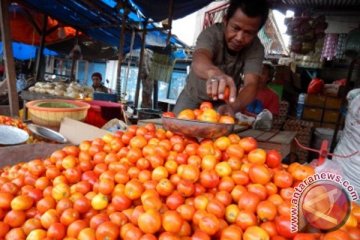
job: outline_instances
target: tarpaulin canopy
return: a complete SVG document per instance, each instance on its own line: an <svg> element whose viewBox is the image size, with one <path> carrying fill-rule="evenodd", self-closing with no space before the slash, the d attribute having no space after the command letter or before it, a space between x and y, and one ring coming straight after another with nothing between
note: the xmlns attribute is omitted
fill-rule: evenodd
<svg viewBox="0 0 360 240"><path fill-rule="evenodd" d="M43 14L33 11L15 4L16 5L10 5L9 13L10 19L11 38L16 41L33 45L39 45L41 36L40 32L43 24ZM76 29L66 26L61 26L59 22L53 18L47 17L47 26L46 30L47 32L45 40L45 44L52 43L64 40L69 38L73 38L76 34Z"/></svg>
<svg viewBox="0 0 360 240"><path fill-rule="evenodd" d="M37 49L38 47L35 46L22 43L13 42L12 44L13 54L14 58L20 60L26 60L35 58ZM49 56L55 56L58 54L55 52L45 48L43 54ZM0 43L0 55L4 54L3 53L3 46L1 42Z"/></svg>
<svg viewBox="0 0 360 240"><path fill-rule="evenodd" d="M57 20L67 26L73 27L84 33L92 38L103 42L111 46L119 46L120 32L122 16L124 11L119 1L107 0L98 0L94 1L88 0L19 0L19 3L43 13ZM141 11L148 12L150 4L145 1L143 3L130 1L128 6L130 11L127 15L127 30L125 34L125 43L124 52L129 51L131 40L132 30L138 31L134 43L134 48L138 48L142 45L140 35L146 18L160 19L154 17L161 12L156 12L152 15L148 17L143 15ZM146 45L165 46L166 44L167 32L160 29L156 30L158 26L153 23L147 25L148 30ZM189 2L192 2L194 7L192 10L195 11L201 6L206 5L209 1L202 0L200 4L195 1L176 1L175 7L178 8L176 4L186 2L186 9L180 14L186 14L190 12ZM186 45L174 36L169 39L172 44L185 47ZM159 8L165 10L165 6L164 2L156 1ZM161 15L169 15L164 12ZM167 8L166 12L170 11Z"/></svg>
<svg viewBox="0 0 360 240"><path fill-rule="evenodd" d="M131 0L145 16L151 18L155 21L161 21L169 17L169 7L171 0ZM174 4L173 9L173 19L178 19L186 16L200 9L209 4L213 0L173 0Z"/></svg>

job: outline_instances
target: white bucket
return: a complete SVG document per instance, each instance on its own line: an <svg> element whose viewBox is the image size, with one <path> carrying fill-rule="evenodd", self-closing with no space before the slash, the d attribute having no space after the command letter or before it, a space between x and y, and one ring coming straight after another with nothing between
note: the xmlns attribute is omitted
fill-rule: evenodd
<svg viewBox="0 0 360 240"><path fill-rule="evenodd" d="M329 148L330 148L332 141L332 140L334 133L334 129L326 128L316 128L314 132L314 137L312 147L316 149L320 149L321 145L323 140L328 140L329 144ZM336 142L338 142L342 133L342 131L339 131L337 135L337 139Z"/></svg>

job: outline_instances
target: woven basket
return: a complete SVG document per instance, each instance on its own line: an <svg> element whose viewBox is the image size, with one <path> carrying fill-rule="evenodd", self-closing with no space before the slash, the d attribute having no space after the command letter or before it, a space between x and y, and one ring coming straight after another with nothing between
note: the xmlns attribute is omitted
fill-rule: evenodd
<svg viewBox="0 0 360 240"><path fill-rule="evenodd" d="M27 103L26 106L29 112L29 118L36 124L48 127L55 128L59 127L63 118L66 117L81 121L82 121L86 118L88 110L91 106L89 104L81 101L70 100L56 99L46 99L42 100L38 100L32 101ZM40 104L54 104L54 106L57 104L68 104L72 105L72 107L45 107Z"/></svg>
<svg viewBox="0 0 360 240"><path fill-rule="evenodd" d="M154 53L153 56L149 75L150 79L157 81L161 81L168 82L170 81L173 69L174 63L173 58L172 60L171 55L167 54Z"/></svg>

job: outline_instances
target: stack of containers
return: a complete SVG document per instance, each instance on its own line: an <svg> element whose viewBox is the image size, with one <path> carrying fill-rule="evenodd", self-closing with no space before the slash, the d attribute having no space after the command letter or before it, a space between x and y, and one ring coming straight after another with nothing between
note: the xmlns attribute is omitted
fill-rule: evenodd
<svg viewBox="0 0 360 240"><path fill-rule="evenodd" d="M323 49L322 54L322 59L325 59L329 61L335 58L337 46L339 36L338 34L330 33L328 34L326 34L324 41Z"/></svg>
<svg viewBox="0 0 360 240"><path fill-rule="evenodd" d="M344 53L346 44L347 34L343 33L342 33L340 34L339 34L337 46L336 51L336 59L345 59L345 55Z"/></svg>

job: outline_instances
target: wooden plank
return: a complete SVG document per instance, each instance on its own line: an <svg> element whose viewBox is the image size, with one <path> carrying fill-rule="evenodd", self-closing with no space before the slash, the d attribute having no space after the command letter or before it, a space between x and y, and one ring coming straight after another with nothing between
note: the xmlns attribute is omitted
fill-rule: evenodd
<svg viewBox="0 0 360 240"><path fill-rule="evenodd" d="M286 131L281 131L269 140L269 142L275 143L286 144L291 144L291 143L295 137L297 133L298 132Z"/></svg>
<svg viewBox="0 0 360 240"><path fill-rule="evenodd" d="M280 152L283 158L284 158L290 153L291 149L291 145L289 144L280 144L265 142L258 142L258 147L266 150L270 150L272 149L276 150Z"/></svg>
<svg viewBox="0 0 360 240"><path fill-rule="evenodd" d="M243 137L254 137L255 139L263 134L264 132L260 130L250 129L248 130L247 130L238 134L240 135L238 136Z"/></svg>
<svg viewBox="0 0 360 240"><path fill-rule="evenodd" d="M10 22L9 13L9 8L10 0L0 0L0 24L4 55L5 65L6 79L8 87L8 91L10 110L10 115L15 117L19 116L19 106L18 95L16 87L16 77L15 66L12 49L11 40Z"/></svg>
<svg viewBox="0 0 360 240"><path fill-rule="evenodd" d="M262 141L264 142L268 141L277 134L277 132L271 131L264 131L262 135L261 135L256 138L258 141Z"/></svg>

